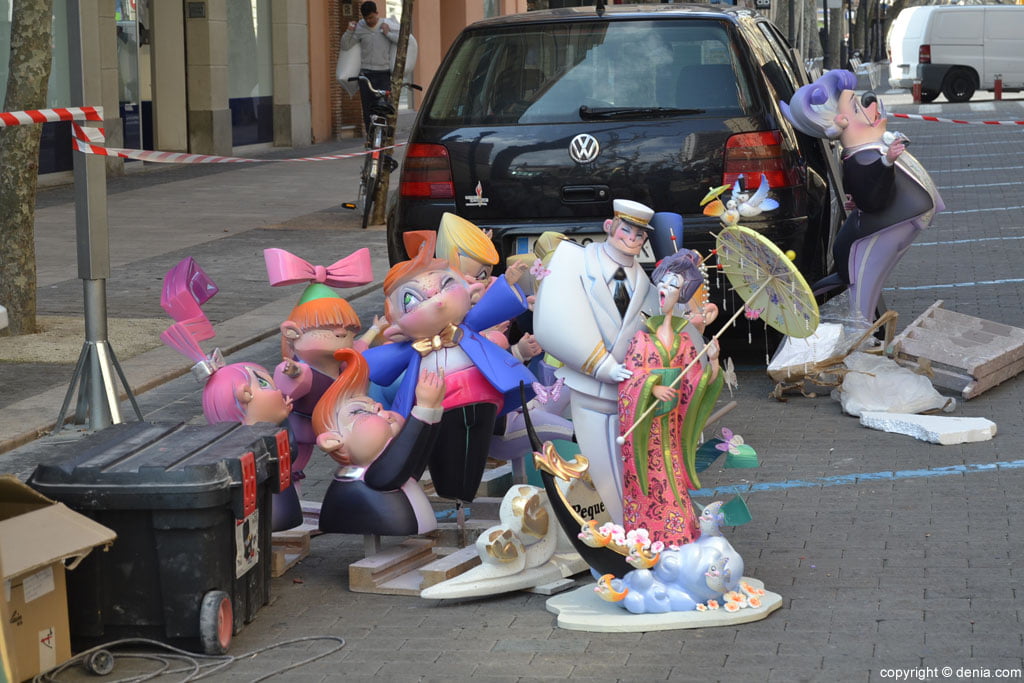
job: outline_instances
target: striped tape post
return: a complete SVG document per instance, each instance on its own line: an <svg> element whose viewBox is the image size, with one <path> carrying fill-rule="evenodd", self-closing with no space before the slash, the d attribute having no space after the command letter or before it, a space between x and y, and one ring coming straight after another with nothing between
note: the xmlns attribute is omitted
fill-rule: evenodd
<svg viewBox="0 0 1024 683"><path fill-rule="evenodd" d="M1013 125L1024 126L1024 120L986 121L972 121L942 118L926 115L890 113L889 116L894 118L913 119L931 122L936 122L973 125Z"/></svg>

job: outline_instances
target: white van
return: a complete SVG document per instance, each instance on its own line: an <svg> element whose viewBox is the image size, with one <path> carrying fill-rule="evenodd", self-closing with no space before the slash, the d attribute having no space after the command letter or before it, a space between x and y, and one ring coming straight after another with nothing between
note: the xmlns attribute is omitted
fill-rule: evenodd
<svg viewBox="0 0 1024 683"><path fill-rule="evenodd" d="M1004 90L1015 91L1024 89L1024 6L1005 5L933 6L912 7L902 10L891 25L887 40L890 68L889 86L893 88L911 88L917 79L921 82L923 102L931 102L942 92L950 102L967 102L977 90L993 90L996 75L1001 74Z"/></svg>

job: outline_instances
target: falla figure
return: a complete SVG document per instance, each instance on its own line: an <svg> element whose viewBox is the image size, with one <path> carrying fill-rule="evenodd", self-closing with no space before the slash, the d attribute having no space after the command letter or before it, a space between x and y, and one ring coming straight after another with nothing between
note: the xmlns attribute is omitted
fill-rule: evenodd
<svg viewBox="0 0 1024 683"><path fill-rule="evenodd" d="M400 415L408 416L413 405L415 387L422 368L444 375L446 387L437 443L427 456L431 475L437 495L459 501L473 501L483 474L496 419L520 406L518 388L521 381L529 386L534 378L519 360L483 336L481 332L526 310L525 295L501 276L487 288L476 304L471 303L474 294L483 284L470 285L450 267L448 261L434 258L436 233L429 231L417 231L404 234L406 250L414 257L391 268L384 281L385 315L390 324L383 334L392 342L372 348L363 353L370 367L370 381L388 387L404 372L391 408Z"/></svg>
<svg viewBox="0 0 1024 683"><path fill-rule="evenodd" d="M219 347L207 354L200 345L201 341L212 339L215 335L211 322L199 307L217 292L217 288L190 256L180 262L165 275L161 304L175 322L159 336L165 344L195 362L191 374L203 384L202 405L204 416L209 424L236 422L247 425L263 423L283 424L292 411L292 402L276 385L269 371L259 364L247 362L226 364ZM297 494L293 485L274 495L272 527L275 531L291 528L302 523L302 515Z"/></svg>
<svg viewBox="0 0 1024 683"><path fill-rule="evenodd" d="M340 465L324 496L319 519L320 529L325 532L388 535L422 534L436 529L436 516L418 482L437 437L445 388L444 377L427 369L420 370L415 389L415 401L408 418L387 409L368 395L369 369L365 359L353 349L341 349L334 354L344 368L338 378L323 395L313 414L313 423L318 445Z"/></svg>
<svg viewBox="0 0 1024 683"><path fill-rule="evenodd" d="M842 146L843 184L851 201L847 203L848 216L837 234L833 248L836 272L811 286L816 295L842 286L850 289L850 314L869 323L875 319L878 301L884 282L919 232L930 225L935 214L945 208L936 186L923 166L905 150L910 141L900 133L887 131L887 119L884 104L874 92L855 93L857 78L851 71L833 70L795 92L789 104L781 103L782 112L798 130L814 137L839 140Z"/></svg>
<svg viewBox="0 0 1024 683"><path fill-rule="evenodd" d="M281 361L274 370L275 383L294 401L294 409L289 418L289 427L297 443L292 469L293 482L297 485L304 477L303 472L311 457L316 438L311 422L313 410L323 394L340 373L341 368L334 356L335 351L345 348L365 349L377 335L382 321L378 320L361 338L356 338L362 323L352 306L333 289L357 286L373 281L369 249L361 249L327 267L314 265L282 249L272 248L263 252L271 287L306 284L299 302L281 325Z"/></svg>

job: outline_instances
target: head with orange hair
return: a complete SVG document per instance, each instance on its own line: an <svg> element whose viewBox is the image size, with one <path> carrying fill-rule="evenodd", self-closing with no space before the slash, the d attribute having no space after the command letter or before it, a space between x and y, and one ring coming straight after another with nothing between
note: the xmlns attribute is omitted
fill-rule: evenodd
<svg viewBox="0 0 1024 683"><path fill-rule="evenodd" d="M361 325L358 316L350 304L325 285L315 284L309 286L299 303L280 326L282 358L298 358L312 365L321 365L325 360L329 366L335 351L342 348L352 348Z"/></svg>
<svg viewBox="0 0 1024 683"><path fill-rule="evenodd" d="M397 264L391 268L384 280L385 314L392 327L387 334L399 333L410 339L422 338L438 334L449 325L461 323L470 307L471 294L479 285L471 286L454 272L447 261L434 258L436 234L431 231L414 231L404 234L406 251L414 255L410 260Z"/></svg>
<svg viewBox="0 0 1024 683"><path fill-rule="evenodd" d="M318 434L317 443L323 450L340 462L349 463L360 466L367 466L381 453L391 439L399 433L405 421L399 413L383 410L382 405L367 395L369 380L369 370L366 360L357 352L348 348L335 351L334 358L345 368L323 395L317 404L312 417L313 430Z"/></svg>

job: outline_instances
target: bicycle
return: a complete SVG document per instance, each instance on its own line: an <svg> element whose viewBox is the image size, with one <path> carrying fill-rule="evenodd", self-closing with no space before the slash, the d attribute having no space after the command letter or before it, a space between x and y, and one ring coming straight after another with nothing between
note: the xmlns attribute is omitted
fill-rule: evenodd
<svg viewBox="0 0 1024 683"><path fill-rule="evenodd" d="M362 228L367 229L378 184L383 174L391 174L398 167L398 163L386 150L382 150L386 138L393 138L394 131L389 126L388 120L396 113L390 99L391 91L387 89L377 90L366 75L360 75L347 80L352 81L364 81L370 92L376 99L370 111L370 126L367 132L366 143L371 152L366 154L360 178L360 183L356 201L343 203L342 207L353 210L363 208ZM406 83L406 87L422 90L418 85Z"/></svg>

